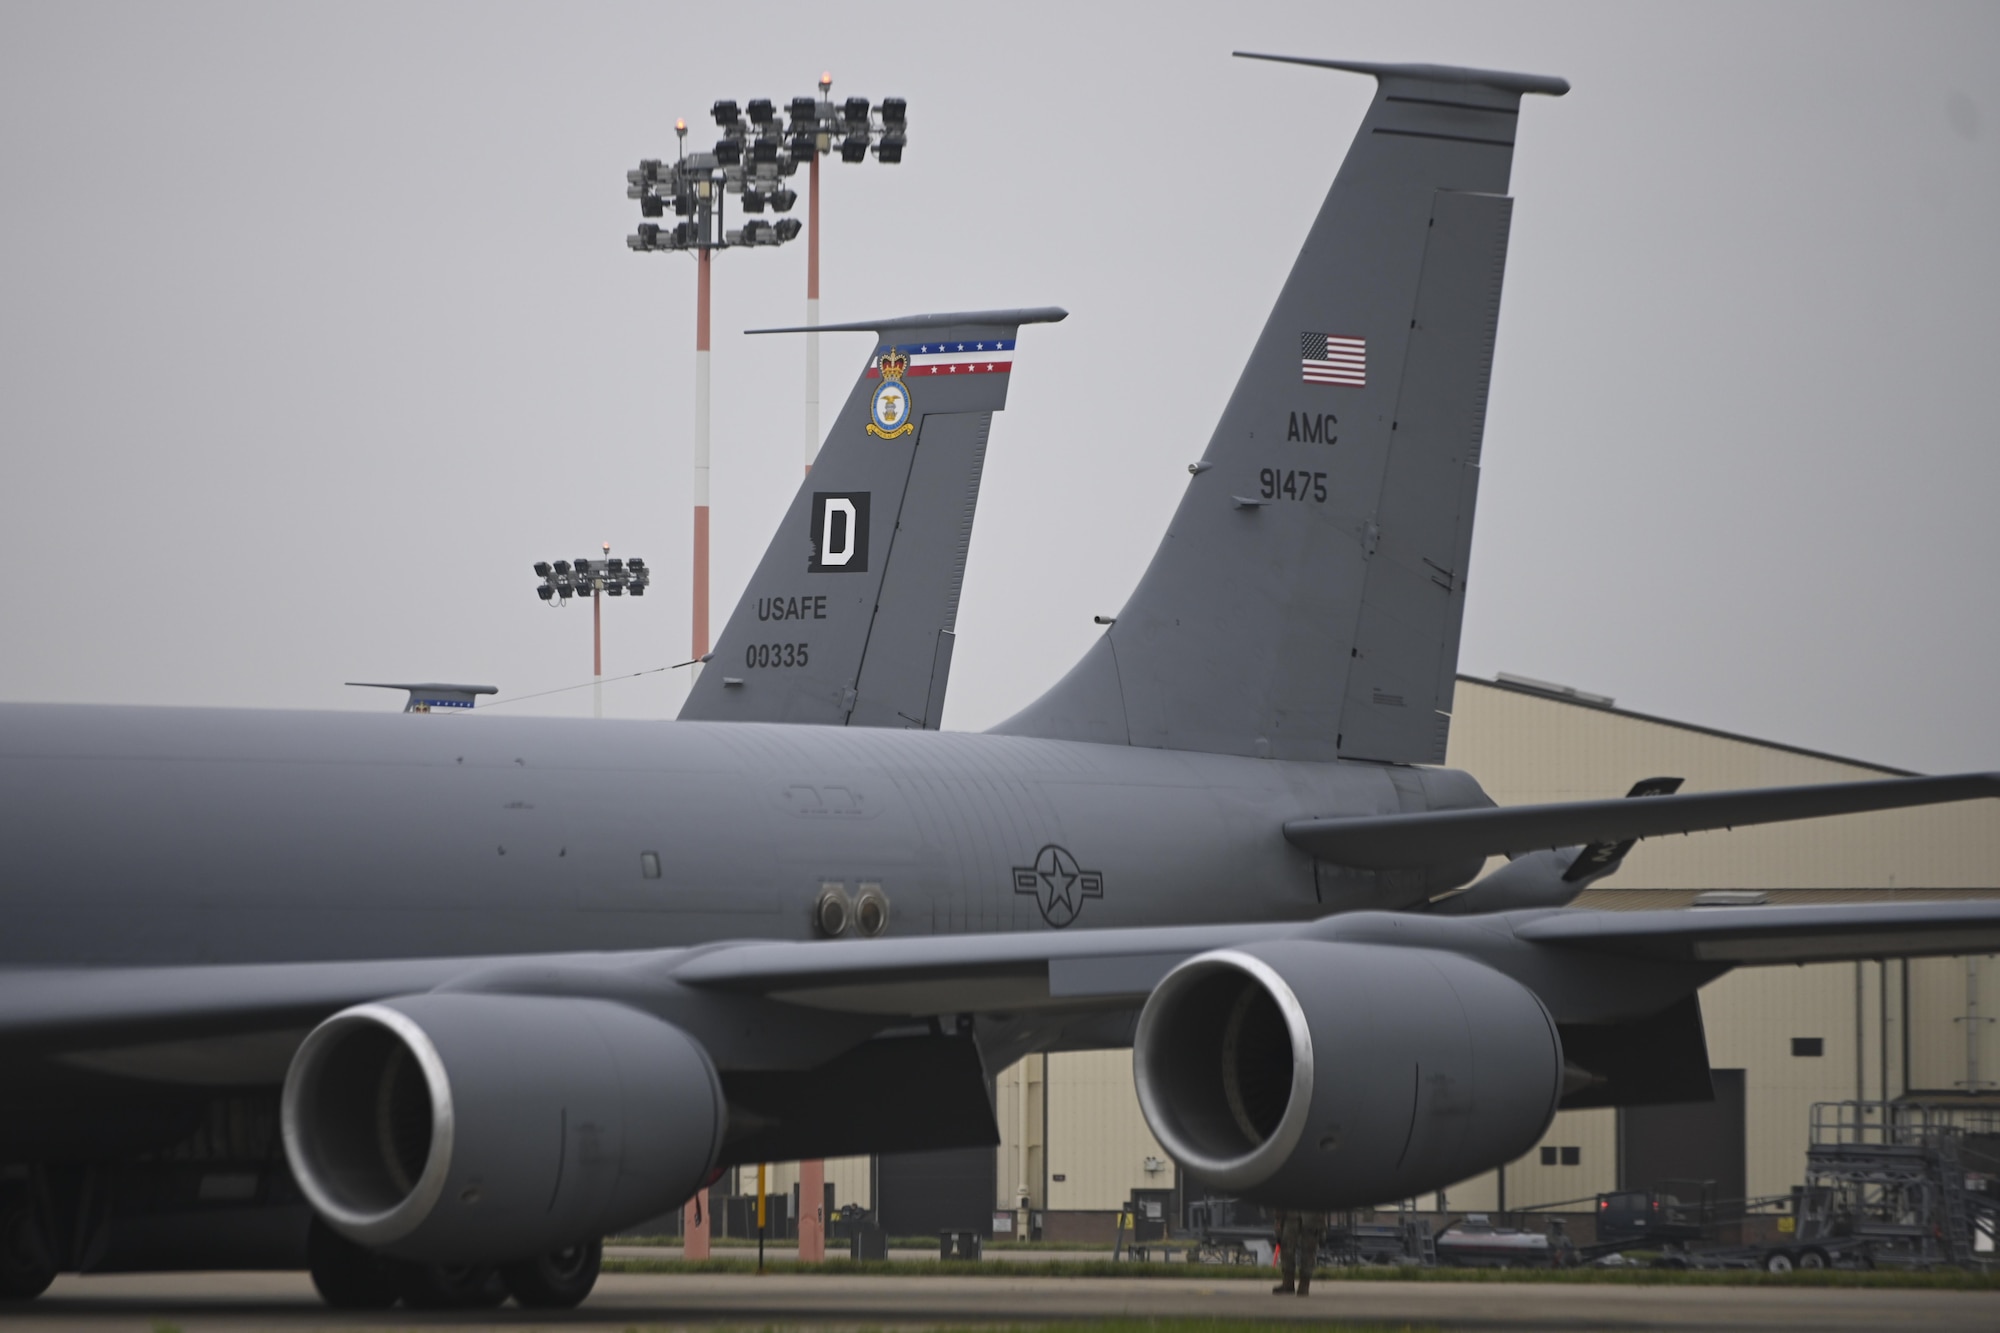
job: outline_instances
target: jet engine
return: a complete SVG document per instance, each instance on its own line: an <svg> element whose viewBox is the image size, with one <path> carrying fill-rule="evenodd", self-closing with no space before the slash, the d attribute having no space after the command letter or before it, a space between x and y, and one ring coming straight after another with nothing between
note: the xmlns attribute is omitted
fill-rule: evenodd
<svg viewBox="0 0 2000 1333"><path fill-rule="evenodd" d="M717 1157L727 1117L720 1082L702 1047L680 1029L627 1007L591 999L443 993L359 1005L333 1016L309 1034L292 1061L283 1090L281 1120L286 1155L304 1195L329 1225L355 1242L396 1257L436 1264L500 1263L546 1253L609 1233L679 1205L706 1179Z"/></svg>
<svg viewBox="0 0 2000 1333"><path fill-rule="evenodd" d="M1564 1061L1555 1025L1536 996L1513 980L1464 956L1428 950L1288 940L1210 952L1185 961L1160 982L1140 1014L1134 1044L1136 1090L1151 1132L1193 1176L1244 1197L1276 1206L1339 1209L1403 1198L1450 1184L1513 1159L1531 1147L1550 1123L1562 1090Z"/></svg>

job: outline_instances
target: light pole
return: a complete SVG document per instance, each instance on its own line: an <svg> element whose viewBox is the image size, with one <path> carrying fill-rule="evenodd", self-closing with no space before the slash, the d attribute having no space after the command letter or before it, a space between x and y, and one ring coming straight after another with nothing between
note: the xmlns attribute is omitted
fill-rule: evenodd
<svg viewBox="0 0 2000 1333"><path fill-rule="evenodd" d="M572 597L590 596L593 607L593 633L594 715L602 718L602 600L604 596L643 595L650 582L650 571L643 558L615 559L610 557L611 544L601 543L602 556L595 561L586 557L574 561L536 562L532 568L541 581L535 591L542 602L553 607L566 607Z"/></svg>
<svg viewBox="0 0 2000 1333"><path fill-rule="evenodd" d="M694 249L698 257L692 658L698 662L709 653L710 299L710 252L735 245L780 245L799 235L800 222L788 216L773 224L747 219L740 230L724 231L721 210L724 192L739 193L745 214L790 212L797 195L782 183L803 164L809 164L807 326L819 325L819 247L820 159L837 148L844 163L860 163L872 152L884 164L900 163L906 142L906 100L885 98L874 111L866 98L849 98L837 107L830 99L832 77L829 71L819 79L817 95L791 99L785 110L788 124L781 136L776 108L770 99L751 99L740 113L736 101L716 101L711 112L724 135L711 154L685 153L686 121L675 123L681 147L677 164L648 160L627 175L629 197L639 200L643 218L664 217L668 207L685 220L669 228L643 221L627 245L637 251ZM801 1162L800 1259L813 1263L824 1259L823 1161ZM807 333L803 463L808 475L820 444L818 335ZM707 1258L709 1224L698 1198L684 1210L684 1256Z"/></svg>
<svg viewBox="0 0 2000 1333"><path fill-rule="evenodd" d="M815 136L815 150L809 159L807 239L808 243L806 321L809 331L806 336L806 384L803 449L804 471L809 475L820 444L819 421L820 362L818 338L820 286L820 198L821 153ZM825 100L831 86L831 73L824 72L820 81L820 101Z"/></svg>
<svg viewBox="0 0 2000 1333"><path fill-rule="evenodd" d="M711 152L686 152L686 120L676 121L680 157L673 164L647 159L627 175L629 197L640 201L642 218L663 218L669 209L683 220L667 227L646 220L626 241L633 251L694 251L698 262L697 290L691 655L698 662L709 652L710 448L711 410L710 384L712 252L738 246L777 246L796 238L802 226L795 218L782 218L776 223L748 218L739 229L725 229L724 207L728 193L738 194L745 214L791 211L797 196L783 183L799 166L784 150L770 101L751 101L746 118L734 101L716 101L711 112L723 135Z"/></svg>
<svg viewBox="0 0 2000 1333"><path fill-rule="evenodd" d="M808 160L808 238L806 325L811 330L819 325L821 157L839 146L843 162L863 162L872 144L878 160L886 164L900 163L907 138L906 99L887 98L878 106L879 123L871 121L867 99L851 98L837 108L830 99L831 73L824 71L819 80L817 97L794 98L789 105L791 156ZM806 380L803 451L805 472L809 475L821 441L819 406L819 344L817 332L806 333Z"/></svg>

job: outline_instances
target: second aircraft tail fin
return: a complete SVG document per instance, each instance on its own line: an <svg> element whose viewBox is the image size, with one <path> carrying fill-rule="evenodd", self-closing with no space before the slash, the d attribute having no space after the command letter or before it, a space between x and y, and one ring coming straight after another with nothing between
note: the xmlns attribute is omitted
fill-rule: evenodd
<svg viewBox="0 0 2000 1333"><path fill-rule="evenodd" d="M950 669L956 614L992 414L1004 407L1019 325L1063 320L1066 311L1043 308L932 315L818 327L820 332L871 331L877 339L819 454L681 710L681 719L788 722L937 729Z"/></svg>

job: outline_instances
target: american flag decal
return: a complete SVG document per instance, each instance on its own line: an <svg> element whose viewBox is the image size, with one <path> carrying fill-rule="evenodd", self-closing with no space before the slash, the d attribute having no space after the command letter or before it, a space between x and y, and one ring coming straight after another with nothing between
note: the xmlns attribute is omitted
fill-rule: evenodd
<svg viewBox="0 0 2000 1333"><path fill-rule="evenodd" d="M1366 344L1364 338L1311 332L1301 333L1302 378L1305 383L1327 384L1357 387L1366 387Z"/></svg>

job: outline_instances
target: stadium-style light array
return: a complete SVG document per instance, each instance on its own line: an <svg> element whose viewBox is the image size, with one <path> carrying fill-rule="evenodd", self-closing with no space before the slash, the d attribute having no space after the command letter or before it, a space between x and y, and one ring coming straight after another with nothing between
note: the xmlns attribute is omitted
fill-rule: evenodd
<svg viewBox="0 0 2000 1333"><path fill-rule="evenodd" d="M844 163L862 163L871 153L884 164L900 163L907 143L907 100L891 97L873 106L866 98L850 97L836 104L830 97L831 76L822 76L819 96L792 98L782 112L771 99L717 100L710 112L722 135L709 152L686 152L687 122L675 124L681 150L675 162L647 158L626 174L628 198L639 201L643 221L626 242L633 251L706 251L741 246L777 246L798 237L803 224L787 216L771 222L754 215L790 213L799 196L786 182L804 165L837 151ZM739 228L726 228L723 206L728 195L738 195L745 219ZM670 214L679 220L669 224L650 221Z"/></svg>
<svg viewBox="0 0 2000 1333"><path fill-rule="evenodd" d="M605 556L599 559L581 558L575 560L537 561L532 568L542 582L536 589L537 596L546 603L563 606L572 597L587 597L599 592L609 596L643 595L650 582L650 570L640 557L622 558Z"/></svg>
<svg viewBox="0 0 2000 1333"><path fill-rule="evenodd" d="M592 605L593 673L596 680L593 692L594 715L602 718L602 609L604 596L643 595L650 582L650 570L643 558L612 558L610 543L601 543L602 557L537 562L532 566L541 583L535 588L538 598L546 605L563 608L571 598L589 598Z"/></svg>

